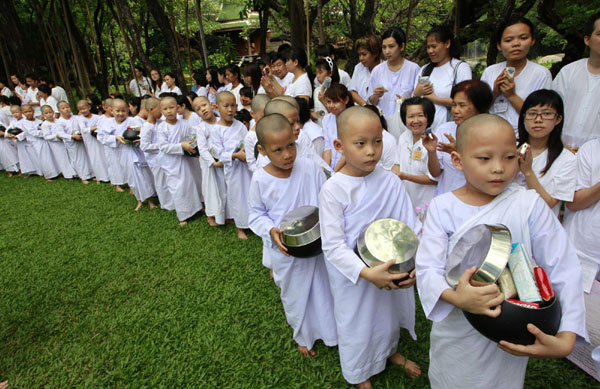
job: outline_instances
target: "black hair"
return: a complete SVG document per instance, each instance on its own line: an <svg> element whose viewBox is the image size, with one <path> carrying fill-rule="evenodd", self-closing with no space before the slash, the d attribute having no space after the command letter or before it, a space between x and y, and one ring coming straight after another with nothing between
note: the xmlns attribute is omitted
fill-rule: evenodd
<svg viewBox="0 0 600 389"><path fill-rule="evenodd" d="M528 19L522 16L515 15L510 17L510 18L500 25L497 31L496 36L496 43L501 43L504 30L508 27L517 24L522 23L527 25L530 29L532 39L535 39L535 28L533 23Z"/></svg>
<svg viewBox="0 0 600 389"><path fill-rule="evenodd" d="M136 114L139 113L139 112L141 108L141 103L142 99L141 98L136 96L132 96L129 101L129 104L137 108Z"/></svg>
<svg viewBox="0 0 600 389"><path fill-rule="evenodd" d="M5 103L3 104L9 105L10 102L9 97L8 97L4 95L0 95L0 102Z"/></svg>
<svg viewBox="0 0 600 389"><path fill-rule="evenodd" d="M223 66L217 69L219 70L216 72L222 76L225 76L225 71L226 73L227 66Z"/></svg>
<svg viewBox="0 0 600 389"><path fill-rule="evenodd" d="M364 106L364 107L376 113L379 118L381 125L384 130L388 131L387 121L386 120L383 114L382 115L378 107L370 104L368 104Z"/></svg>
<svg viewBox="0 0 600 389"><path fill-rule="evenodd" d="M303 124L307 122L311 119L310 112L310 107L308 102L304 98L296 96L295 99L297 101L299 108L299 120L301 124Z"/></svg>
<svg viewBox="0 0 600 389"><path fill-rule="evenodd" d="M26 79L27 78L31 78L32 80L39 81L39 79L36 73L31 72L31 73L26 74L24 78Z"/></svg>
<svg viewBox="0 0 600 389"><path fill-rule="evenodd" d="M176 76L173 72L168 72L163 76L168 76L174 79L175 81L174 80L176 87L178 83L178 80Z"/></svg>
<svg viewBox="0 0 600 389"><path fill-rule="evenodd" d="M563 144L561 139L564 120L564 105L562 99L558 93L553 90L545 89L541 89L531 93L525 100L523 104L520 112L518 124L519 140L519 146L529 141L529 134L526 130L525 125L525 116L528 109L537 106L548 106L555 109L557 113L562 119L551 132L548 139L548 153L547 162L540 175L544 175L561 153L563 149Z"/></svg>
<svg viewBox="0 0 600 389"><path fill-rule="evenodd" d="M89 98L91 102L90 107L90 112L94 114L97 114L102 111L102 103L98 97L98 96L92 93L86 95L86 98Z"/></svg>
<svg viewBox="0 0 600 389"><path fill-rule="evenodd" d="M46 84L40 84L38 87L38 91L42 92L50 96L52 93L50 86Z"/></svg>
<svg viewBox="0 0 600 389"><path fill-rule="evenodd" d="M340 80L339 72L337 66L333 60L331 59L333 66L333 68L332 69L329 63L325 58L321 58L316 61L315 65L315 69L319 69L320 68L324 69L329 72L332 72L331 78L333 83L334 82L339 82Z"/></svg>
<svg viewBox="0 0 600 389"><path fill-rule="evenodd" d="M152 72L152 71L156 71L159 75L160 77L158 81L153 80L150 76L150 79L151 87L152 91L157 92L159 92L161 88L163 81L162 77L162 73L157 69L151 69L151 74Z"/></svg>
<svg viewBox="0 0 600 389"><path fill-rule="evenodd" d="M9 97L9 103L11 106L14 105L19 105L19 107L22 103L21 100L18 96L14 95L13 95Z"/></svg>
<svg viewBox="0 0 600 389"><path fill-rule="evenodd" d="M406 125L406 117L407 107L413 105L418 105L422 106L425 115L427 119L427 127L429 128L433 124L435 117L435 107L433 103L427 98L419 96L415 96L405 100L402 104L400 110L400 114L402 122Z"/></svg>
<svg viewBox="0 0 600 389"><path fill-rule="evenodd" d="M203 70L199 71L198 71L193 74L193 78L196 83L197 84L203 87L206 87L208 83L206 79L206 72Z"/></svg>
<svg viewBox="0 0 600 389"><path fill-rule="evenodd" d="M287 43L283 43L278 47L277 52L278 54L282 54L285 51L292 48L292 46L291 45Z"/></svg>
<svg viewBox="0 0 600 389"><path fill-rule="evenodd" d="M247 64L244 68L243 73L245 77L248 76L252 78L252 83L250 86L253 94L257 94L259 89L261 85L260 82L261 82L262 74L260 67L256 62Z"/></svg>
<svg viewBox="0 0 600 389"><path fill-rule="evenodd" d="M250 123L250 122L252 119L252 117L249 111L245 109L240 109L242 110L237 111L235 115L234 116L235 119L241 122L243 122Z"/></svg>
<svg viewBox="0 0 600 389"><path fill-rule="evenodd" d="M240 89L240 96L241 96L249 98L253 98L254 94L252 88L249 86L245 86Z"/></svg>
<svg viewBox="0 0 600 389"><path fill-rule="evenodd" d="M434 25L429 31L426 36L426 38L433 36L439 42L444 43L450 41L449 54L451 58L460 58L460 46L456 41L455 37L450 27L446 25ZM423 69L422 76L430 76L437 63L431 62Z"/></svg>
<svg viewBox="0 0 600 389"><path fill-rule="evenodd" d="M308 65L308 60L305 51L299 48L294 47L290 47L290 48L281 53L285 63L289 60L297 60L300 67L304 69Z"/></svg>
<svg viewBox="0 0 600 389"><path fill-rule="evenodd" d="M388 38L394 38L394 39L400 47L401 46L406 43L406 35L404 31L399 27L396 26L388 28L383 34L382 37L382 41Z"/></svg>
<svg viewBox="0 0 600 389"><path fill-rule="evenodd" d="M145 78L146 74L145 69L140 65L139 64L134 66L134 69L140 70L142 72L142 76L144 76Z"/></svg>
<svg viewBox="0 0 600 389"><path fill-rule="evenodd" d="M456 94L460 92L463 92L474 106L478 113L487 113L492 104L494 99L492 90L488 84L479 80L466 80L457 84L452 88L451 95L452 100Z"/></svg>
<svg viewBox="0 0 600 389"><path fill-rule="evenodd" d="M55 85L54 80L51 78L47 76L40 76L39 81L42 81L46 83L51 85Z"/></svg>
<svg viewBox="0 0 600 389"><path fill-rule="evenodd" d="M274 62L278 59L278 53L274 51L272 51L267 53L266 58L268 64L272 64Z"/></svg>
<svg viewBox="0 0 600 389"><path fill-rule="evenodd" d="M347 108L352 107L354 103L352 96L346 87L346 86L340 83L333 82L329 88L325 92L325 97L326 97L334 101L342 101L348 97L348 101L346 105Z"/></svg>
<svg viewBox="0 0 600 389"><path fill-rule="evenodd" d="M208 67L207 71L211 76L211 80L208 84L209 86L215 88L213 89L217 90L224 85L220 83L218 79L218 69L217 67L213 65Z"/></svg>
<svg viewBox="0 0 600 389"><path fill-rule="evenodd" d="M186 96L181 95L177 95L175 98L178 106L184 105L186 109L193 112L194 111L192 106L189 100ZM163 95L164 94L161 94L161 98Z"/></svg>
<svg viewBox="0 0 600 389"><path fill-rule="evenodd" d="M316 58L317 57L323 57L330 56L335 53L331 50L334 46L323 44L319 45L317 45L314 50Z"/></svg>
<svg viewBox="0 0 600 389"><path fill-rule="evenodd" d="M226 68L229 72L233 74L237 74L237 76L238 82L244 85L244 83L241 77L241 73L239 67L233 63L230 63Z"/></svg>
<svg viewBox="0 0 600 389"><path fill-rule="evenodd" d="M584 27L584 36L592 37L591 36L594 31L595 27L595 23L599 18L600 20L600 12L596 12L588 19Z"/></svg>

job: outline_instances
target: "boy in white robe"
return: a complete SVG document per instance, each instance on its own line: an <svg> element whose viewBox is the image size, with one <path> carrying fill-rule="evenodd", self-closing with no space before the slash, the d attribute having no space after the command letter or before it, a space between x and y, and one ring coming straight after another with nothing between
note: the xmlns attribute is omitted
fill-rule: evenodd
<svg viewBox="0 0 600 389"><path fill-rule="evenodd" d="M90 113L90 104L85 100L80 100L77 104L79 124L79 130L82 135L92 168L95 174L96 183L105 182L109 182L108 167L104 150L104 146L98 141L96 137L92 135L92 130L93 128L97 129L101 116Z"/></svg>
<svg viewBox="0 0 600 389"><path fill-rule="evenodd" d="M250 130L244 139L244 150L249 150L246 154L246 160L249 170L253 173L263 167L258 162L258 156L255 157L255 150L257 143L257 137L255 129L255 126L251 126ZM265 106L272 100L267 95L263 94L258 94L252 99L251 112L250 112L254 122L257 123L264 115Z"/></svg>
<svg viewBox="0 0 600 389"><path fill-rule="evenodd" d="M156 195L152 173L149 168L143 152L139 147L140 140L136 140L131 144L126 142L122 135L116 135L116 140L122 144L122 155L125 166L128 173L128 182L137 201L137 205L134 211L138 211L142 207L144 202L147 200L150 209L157 208L152 198ZM113 129L109 132L116 134L123 134L129 126L138 125L140 119L128 117L129 111L127 103L121 99L115 99L112 106L113 110L114 120L111 125Z"/></svg>
<svg viewBox="0 0 600 389"><path fill-rule="evenodd" d="M451 152L455 166L465 174L466 185L452 192L448 192L435 198L430 206L416 258L416 264L419 294L426 316L434 322L431 333L429 378L432 388L464 387L469 388L518 388L523 386L528 356L562 358L571 352L577 336L586 337L584 304L581 286L581 269L567 235L550 209L535 191L525 189L515 184L509 186L519 170L514 131L510 123L495 115L484 114L472 117L461 124L457 133L457 151ZM527 346L513 344L505 341L496 344L479 333L468 323L461 310L494 317L501 313L499 307L505 298L496 285L474 286L469 282L477 267L468 268L462 275L454 290L445 279L448 255L462 235L472 227L482 224L503 224L509 228L513 243L521 242L528 253L547 273L562 307L562 319L557 335L551 336L542 332L530 323L528 329L536 338L535 344Z"/></svg>
<svg viewBox="0 0 600 389"><path fill-rule="evenodd" d="M217 106L221 117L216 124L212 126L210 135L212 146L220 161L224 163L224 172L227 189L227 199L226 206L230 211L237 228L237 235L239 239L246 240L247 236L244 230L248 228L248 206L247 197L251 178L251 174L246 163L246 154L243 148L243 142L248 130L242 123L234 119L237 103L234 95L230 92L224 91L217 94Z"/></svg>
<svg viewBox="0 0 600 389"><path fill-rule="evenodd" d="M370 377L384 370L388 359L395 364L402 365L412 378L421 374L418 365L397 353L400 328L405 327L415 339L414 325L415 317L414 294L415 273L392 273L387 270L396 262L392 260L373 268L367 267L355 253L354 249L361 230L373 221L384 218L393 218L404 222L415 231L421 229L411 203L400 181L394 174L376 166L382 152L382 129L378 115L365 107L352 107L345 110L338 118L338 136L333 145L346 158L346 164L324 184L319 197L319 208L322 244L334 303L334 312L337 325L339 352L343 376L350 383L362 388L370 388ZM393 282L406 277L398 286Z"/></svg>
<svg viewBox="0 0 600 389"><path fill-rule="evenodd" d="M180 225L187 225L187 220L203 209L201 201L201 171L197 159L184 155L184 150L192 155L197 154L192 144L191 136L195 135L195 131L185 120L177 118L177 103L174 97L166 97L161 99L160 107L165 120L160 123L158 129L158 142L162 153L161 162L167 174L167 187L173 199L178 220Z"/></svg>
<svg viewBox="0 0 600 389"><path fill-rule="evenodd" d="M310 160L302 158L296 159L296 146L291 127L285 117L279 114L264 116L257 124L258 145L259 153L269 155L270 164L255 172L250 186L249 203L250 207L249 224L252 231L263 238L271 260L275 281L281 290L281 298L288 322L294 331L294 339L300 352L305 356L315 355L313 348L314 342L321 338L326 345L333 346L337 344L337 335L333 309L333 301L329 287L326 270L322 254L309 258L298 259L290 256L281 239L282 230L278 227L286 214L301 206L318 206L318 195L322 185L326 180L325 175L317 165Z"/></svg>
<svg viewBox="0 0 600 389"><path fill-rule="evenodd" d="M124 192L122 186L126 184L126 172L121 163L122 157L122 144L116 140L116 136L120 136L122 132L118 134L112 132L115 130L112 125L114 121L112 106L113 104L113 99L108 98L103 101L103 108L105 111L104 119L99 121L96 131L97 133L97 139L104 147L104 151L108 168L108 173L110 182L117 192Z"/></svg>
<svg viewBox="0 0 600 389"><path fill-rule="evenodd" d="M87 152L83 143L83 138L79 129L79 120L72 115L69 103L65 101L60 101L58 106L61 116L57 121L57 133L59 137L64 143L72 165L75 172L84 184L89 184L88 180L94 177L93 173Z"/></svg>
<svg viewBox="0 0 600 389"><path fill-rule="evenodd" d="M11 116L8 124L3 134L4 140L4 148L2 153L0 156L4 168L7 172L9 177L11 177L13 173L19 173L20 171L17 149L17 144L16 137L8 133L8 129L12 128L22 118L21 107L17 105L14 105L10 107Z"/></svg>
<svg viewBox="0 0 600 389"><path fill-rule="evenodd" d="M38 131L34 131L33 135L37 139L34 143L34 147L38 155L40 163L40 168L47 181L50 181L60 175L61 171L51 149L49 143L44 136L44 121L39 124ZM42 115L46 120L50 119L53 120L55 116L53 108L48 105L43 105L41 108Z"/></svg>
<svg viewBox="0 0 600 389"><path fill-rule="evenodd" d="M162 209L174 211L175 207L172 196L167 186L167 174L162 165L160 147L158 140L158 127L162 114L160 108L160 100L157 98L150 98L145 101L146 110L148 111L147 121L142 126L140 136L140 149L144 152L146 160L154 178L154 186Z"/></svg>
<svg viewBox="0 0 600 389"><path fill-rule="evenodd" d="M31 174L42 175L38 155L34 147L34 143L38 140L33 133L38 132L41 121L34 117L34 108L28 104L24 104L21 108L21 112L23 116L20 120L12 125L12 126L20 128L23 132L16 136L19 164L22 174L30 175Z"/></svg>
<svg viewBox="0 0 600 389"><path fill-rule="evenodd" d="M202 120L195 128L196 132L196 139L199 155L199 161L202 171L202 190L205 206L205 212L207 216L207 221L210 226L216 226L225 224L225 216L226 194L225 179L223 170L224 164L216 159L210 151L210 135L211 129L217 122L217 118L214 113L212 103L205 97L201 96L195 98L192 104L194 109Z"/></svg>
<svg viewBox="0 0 600 389"><path fill-rule="evenodd" d="M58 131L55 115L51 107L47 106L42 107L42 112L45 117L45 121L42 124L42 134L52 152L54 159L59 170L64 178L71 180L76 174L73 168L64 143L57 135Z"/></svg>

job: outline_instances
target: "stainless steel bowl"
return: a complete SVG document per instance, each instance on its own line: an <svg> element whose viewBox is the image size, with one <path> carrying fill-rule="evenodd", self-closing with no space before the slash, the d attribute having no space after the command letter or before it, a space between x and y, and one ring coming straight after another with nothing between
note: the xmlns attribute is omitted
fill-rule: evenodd
<svg viewBox="0 0 600 389"><path fill-rule="evenodd" d="M315 256L322 253L320 228L318 208L314 206L303 206L293 210L286 215L281 222L280 227L283 231L282 240L287 249L289 254L295 257L306 258Z"/></svg>
<svg viewBox="0 0 600 389"><path fill-rule="evenodd" d="M367 266L372 267L393 259L397 262L390 267L390 271L401 273L408 273L414 269L415 265L415 257L418 246L418 239L415 233L409 226L402 222L391 218L383 218L375 221L366 226L361 232L358 238L355 251Z"/></svg>
<svg viewBox="0 0 600 389"><path fill-rule="evenodd" d="M446 269L446 279L452 287L457 285L459 279L466 269L476 266L478 269L472 277L472 281L487 284L496 282L502 272L506 266L512 249L512 238L509 229L503 225L495 225L481 224L473 227L465 232L453 249L448 258L448 263Z"/></svg>

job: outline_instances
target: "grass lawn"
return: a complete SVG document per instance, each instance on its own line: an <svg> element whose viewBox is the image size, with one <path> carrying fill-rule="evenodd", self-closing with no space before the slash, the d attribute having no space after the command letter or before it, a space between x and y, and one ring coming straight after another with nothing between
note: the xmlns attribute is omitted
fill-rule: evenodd
<svg viewBox="0 0 600 389"><path fill-rule="evenodd" d="M117 193L109 186L59 180L49 183L39 177L8 177L3 171L0 175L0 222L2 233L0 240L0 381L9 380L9 387L147 387L260 388L341 388L347 386L341 374L336 348L327 348L320 342L316 345L317 358L303 358L297 351L278 296L278 290L261 264L261 240L253 235L246 243L236 239L234 227L210 228L203 217L180 228L174 213L144 208L134 214L135 199L127 193ZM588 388L598 383L566 360L531 360L525 387L538 388ZM406 332L402 333L400 351L419 363L425 373L428 365L428 334L431 326L418 306L417 311L417 342L412 341ZM376 387L424 388L429 386L426 373L415 382L406 378L399 367L393 366L371 380Z"/></svg>

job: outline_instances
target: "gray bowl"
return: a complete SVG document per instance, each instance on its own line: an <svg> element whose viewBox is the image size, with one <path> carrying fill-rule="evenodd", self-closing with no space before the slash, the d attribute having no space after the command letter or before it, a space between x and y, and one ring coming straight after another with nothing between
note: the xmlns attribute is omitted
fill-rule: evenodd
<svg viewBox="0 0 600 389"><path fill-rule="evenodd" d="M288 253L294 257L305 258L313 257L322 253L320 228L318 208L313 206L302 206L291 211L284 217L279 228L283 230L282 239L284 246L288 249Z"/></svg>

